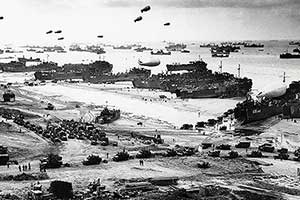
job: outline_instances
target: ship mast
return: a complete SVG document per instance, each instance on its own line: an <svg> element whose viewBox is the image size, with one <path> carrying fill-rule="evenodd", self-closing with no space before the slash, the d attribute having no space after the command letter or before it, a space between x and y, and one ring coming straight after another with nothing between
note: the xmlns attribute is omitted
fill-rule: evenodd
<svg viewBox="0 0 300 200"><path fill-rule="evenodd" d="M238 64L238 78L240 78L240 64Z"/></svg>
<svg viewBox="0 0 300 200"><path fill-rule="evenodd" d="M222 73L222 59L220 62L219 70L220 68L220 73Z"/></svg>

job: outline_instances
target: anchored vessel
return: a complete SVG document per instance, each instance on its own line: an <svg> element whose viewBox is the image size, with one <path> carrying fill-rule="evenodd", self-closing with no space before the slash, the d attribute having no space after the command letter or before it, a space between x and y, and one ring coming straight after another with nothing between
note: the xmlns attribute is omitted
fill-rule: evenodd
<svg viewBox="0 0 300 200"><path fill-rule="evenodd" d="M164 48L166 48L166 50L171 51L180 51L186 48L188 46L184 44L170 44Z"/></svg>
<svg viewBox="0 0 300 200"><path fill-rule="evenodd" d="M264 44L258 43L259 44L252 43L254 44L247 43L243 45L245 46L243 47L248 48L263 48L264 46Z"/></svg>
<svg viewBox="0 0 300 200"><path fill-rule="evenodd" d="M171 52L169 51L160 50L156 51L151 51L151 55L171 55Z"/></svg>

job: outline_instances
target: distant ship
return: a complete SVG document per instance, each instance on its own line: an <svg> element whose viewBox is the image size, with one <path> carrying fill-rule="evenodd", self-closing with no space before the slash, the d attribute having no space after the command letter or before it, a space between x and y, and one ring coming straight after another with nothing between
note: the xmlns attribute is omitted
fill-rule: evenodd
<svg viewBox="0 0 300 200"><path fill-rule="evenodd" d="M205 44L200 44L200 48L209 48L217 46L215 43L209 43Z"/></svg>
<svg viewBox="0 0 300 200"><path fill-rule="evenodd" d="M258 43L260 44L251 43L253 44L247 43L243 45L245 46L243 47L250 48L263 48L264 46L264 44Z"/></svg>
<svg viewBox="0 0 300 200"><path fill-rule="evenodd" d="M284 54L280 54L280 59L299 59L300 58L300 54L296 54L286 53L282 53Z"/></svg>
<svg viewBox="0 0 300 200"><path fill-rule="evenodd" d="M37 49L29 48L31 49L26 49L26 51L31 52L35 52L36 50Z"/></svg>
<svg viewBox="0 0 300 200"><path fill-rule="evenodd" d="M296 48L294 49L293 50L294 53L299 53L300 55L300 49L298 48Z"/></svg>
<svg viewBox="0 0 300 200"><path fill-rule="evenodd" d="M152 51L152 48L143 47L139 47L135 49L133 49L137 52L150 51Z"/></svg>
<svg viewBox="0 0 300 200"><path fill-rule="evenodd" d="M132 46L126 46L120 45L122 46L113 46L113 49L128 50L132 49Z"/></svg>
<svg viewBox="0 0 300 200"><path fill-rule="evenodd" d="M291 41L290 40L289 45L300 45L300 41Z"/></svg>
<svg viewBox="0 0 300 200"><path fill-rule="evenodd" d="M190 51L186 49L183 49L179 52L184 53L190 53Z"/></svg>
<svg viewBox="0 0 300 200"><path fill-rule="evenodd" d="M41 59L39 58L34 58L30 57L30 58L21 57L17 59L19 60L18 61L23 63L30 62L41 62Z"/></svg>
<svg viewBox="0 0 300 200"><path fill-rule="evenodd" d="M166 50L171 51L180 51L186 48L188 46L184 44L170 44L164 48L166 48Z"/></svg>
<svg viewBox="0 0 300 200"><path fill-rule="evenodd" d="M171 55L171 52L169 51L160 50L156 51L151 51L151 55Z"/></svg>
<svg viewBox="0 0 300 200"><path fill-rule="evenodd" d="M184 70L189 71L195 71L199 70L197 71L203 70L205 69L207 65L208 64L201 60L199 61L192 61L187 64L181 64L177 63L173 64L168 64L166 65L167 69L169 72L176 71L180 71Z"/></svg>
<svg viewBox="0 0 300 200"><path fill-rule="evenodd" d="M86 46L86 48L81 48L81 47L77 45L73 45L68 49L71 51L87 52L99 54L103 54L107 52L103 50L105 49L101 47L96 45Z"/></svg>
<svg viewBox="0 0 300 200"><path fill-rule="evenodd" d="M230 53L228 50L218 47L215 47L211 48L211 53L212 57L229 57Z"/></svg>
<svg viewBox="0 0 300 200"><path fill-rule="evenodd" d="M67 53L67 51L63 50L56 50L57 53Z"/></svg>

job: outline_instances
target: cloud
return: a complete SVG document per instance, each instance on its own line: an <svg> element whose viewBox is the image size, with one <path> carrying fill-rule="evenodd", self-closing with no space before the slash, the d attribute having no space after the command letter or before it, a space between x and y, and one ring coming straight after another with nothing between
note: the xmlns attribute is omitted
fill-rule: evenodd
<svg viewBox="0 0 300 200"><path fill-rule="evenodd" d="M224 7L233 8L231 7L240 8L276 8L290 6L300 6L300 0L107 0L103 2L103 0L102 1L106 6L117 7L121 7L140 6L148 4L155 6L169 7L190 8L196 8L217 7Z"/></svg>

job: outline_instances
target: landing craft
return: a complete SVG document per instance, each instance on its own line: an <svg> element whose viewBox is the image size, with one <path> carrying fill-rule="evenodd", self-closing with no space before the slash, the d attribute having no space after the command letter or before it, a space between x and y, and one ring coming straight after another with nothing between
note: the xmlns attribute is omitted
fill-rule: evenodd
<svg viewBox="0 0 300 200"><path fill-rule="evenodd" d="M169 26L171 24L168 22L163 24L165 25L163 26Z"/></svg>
<svg viewBox="0 0 300 200"><path fill-rule="evenodd" d="M51 30L49 31L47 31L46 34L50 34L54 31Z"/></svg>
<svg viewBox="0 0 300 200"><path fill-rule="evenodd" d="M154 67L159 65L160 64L160 60L156 58L149 58L151 59L146 59L142 61L140 59L138 60L138 64L141 66Z"/></svg>
<svg viewBox="0 0 300 200"><path fill-rule="evenodd" d="M57 34L62 33L62 31L60 30L54 32Z"/></svg>
<svg viewBox="0 0 300 200"><path fill-rule="evenodd" d="M99 35L96 37L100 38L103 38L103 35Z"/></svg>
<svg viewBox="0 0 300 200"><path fill-rule="evenodd" d="M149 11L151 8L150 6L148 6L144 7L142 10L141 8L141 13Z"/></svg>
<svg viewBox="0 0 300 200"><path fill-rule="evenodd" d="M142 20L142 16L137 17L134 21L134 22L141 21Z"/></svg>
<svg viewBox="0 0 300 200"><path fill-rule="evenodd" d="M64 40L64 37L60 37L60 38L57 39L59 40Z"/></svg>
<svg viewBox="0 0 300 200"><path fill-rule="evenodd" d="M2 16L0 16L0 20L3 20L5 18Z"/></svg>

